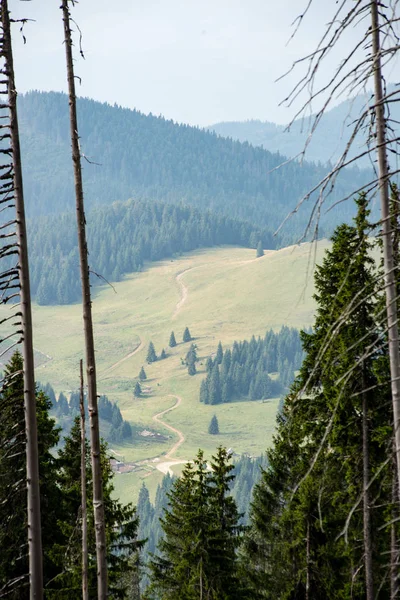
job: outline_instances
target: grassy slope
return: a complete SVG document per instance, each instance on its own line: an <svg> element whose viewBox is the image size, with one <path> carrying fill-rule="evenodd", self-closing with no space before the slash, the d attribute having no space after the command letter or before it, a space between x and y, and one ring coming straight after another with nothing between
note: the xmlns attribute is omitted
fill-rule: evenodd
<svg viewBox="0 0 400 600"><path fill-rule="evenodd" d="M152 421L152 416L177 402L170 394L181 396L182 405L163 417L164 421L182 431L186 439L173 457L179 459L191 459L200 446L209 454L220 444L232 447L238 453L260 454L270 442L274 427L277 400L268 402L241 402L213 407L201 405L197 399L206 357L216 351L219 339L226 348L235 340L248 339L253 334L262 336L269 327L279 329L283 324L300 328L311 324L313 314L312 275L306 276L308 265L315 259L307 244L299 247L267 252L264 257L254 260L255 250L225 248L197 252L172 261L163 261L141 273L133 274L115 285L116 294L108 285L97 292L93 303L97 356L99 391L118 401L125 419L159 431L169 437L168 442L160 443L143 440L135 445L113 447L126 461L150 459L167 452L177 438L171 432ZM79 359L83 354L80 305L58 307L34 307L35 347L52 358L37 368L37 379L43 382L50 381L59 392L77 388ZM186 325L196 339L201 363L198 374L191 378L181 363L190 345L180 343L173 349L168 348L169 335L173 329L179 342ZM116 477L116 491L126 499L136 499L138 484L146 472L142 471ZM151 391L147 398L135 399L132 393L135 378L139 372L141 365L145 366ZM164 346L169 354L166 360L147 365L145 361L149 340L154 342L158 354ZM207 435L207 428L213 412L217 414L221 433L217 436ZM145 480L153 492L162 475L157 471ZM182 294L182 283L189 293L178 314L176 308ZM327 245L322 241L317 251L318 258ZM184 271L179 283L175 278ZM139 351L123 360L138 347Z"/></svg>

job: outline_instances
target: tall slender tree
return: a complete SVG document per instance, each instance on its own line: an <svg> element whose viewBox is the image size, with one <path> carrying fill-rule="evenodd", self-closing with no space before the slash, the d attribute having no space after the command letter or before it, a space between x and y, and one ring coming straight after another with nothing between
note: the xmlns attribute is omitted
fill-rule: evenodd
<svg viewBox="0 0 400 600"><path fill-rule="evenodd" d="M107 574L105 522L102 483L99 420L97 401L96 367L90 284L90 274L88 262L88 250L86 238L86 221L85 217L78 126L76 104L75 79L72 52L72 39L70 23L70 14L68 0L62 0L61 8L63 13L64 37L67 71L70 118L70 130L75 183L76 209L82 292L83 315L86 361L91 442L91 449L93 480L93 500L95 524L97 567L97 574L98 596L99 600L106 600L108 587Z"/></svg>
<svg viewBox="0 0 400 600"><path fill-rule="evenodd" d="M36 411L34 363L30 284L28 253L22 173L17 108L17 95L14 72L9 10L7 0L1 0L1 22L2 28L0 40L0 55L4 62L1 69L2 83L6 83L10 121L9 128L9 134L3 134L2 139L10 138L12 165L9 173L13 172L13 184L9 191L14 198L16 214L15 222L17 235L18 255L18 271L20 290L20 305L23 360L26 443L26 470L29 560L30 591L31 597L40 600L43 596L43 569L40 506L39 471L38 441ZM4 177L9 177L6 172Z"/></svg>
<svg viewBox="0 0 400 600"><path fill-rule="evenodd" d="M85 417L84 394L83 362L81 358L80 363L80 422L81 444L81 508L82 530L82 600L88 600L89 596L88 581L88 570L89 566L88 555L88 534L87 511L86 467L86 436Z"/></svg>

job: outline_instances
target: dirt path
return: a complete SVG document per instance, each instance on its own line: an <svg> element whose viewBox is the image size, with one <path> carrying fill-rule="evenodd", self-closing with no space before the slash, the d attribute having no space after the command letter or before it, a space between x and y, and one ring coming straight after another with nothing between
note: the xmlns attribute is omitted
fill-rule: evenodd
<svg viewBox="0 0 400 600"><path fill-rule="evenodd" d="M99 378L99 381L103 379L105 379L109 372L113 370L127 360L133 356L138 352L144 347L144 342L140 341L139 345L136 348L136 349L131 352L115 363L111 366L106 369Z"/></svg>
<svg viewBox="0 0 400 600"><path fill-rule="evenodd" d="M180 293L181 297L177 304L174 312L172 318L174 319L178 315L186 301L188 296L188 290L187 286L183 283L182 279L183 275L199 267L192 267L184 270L176 275L175 279L180 289Z"/></svg>
<svg viewBox="0 0 400 600"><path fill-rule="evenodd" d="M178 396L174 395L169 395L169 396L177 399L176 403L171 407L153 416L152 419L156 422L167 428L169 430L177 434L179 439L168 452L164 457L166 459L170 459L177 450L184 442L185 438L182 432L170 425L164 422L161 418L162 416L175 409L181 404L182 398ZM166 462L164 460L162 464L161 462L157 467L159 470L163 470L159 468ZM170 464L176 464L174 461Z"/></svg>

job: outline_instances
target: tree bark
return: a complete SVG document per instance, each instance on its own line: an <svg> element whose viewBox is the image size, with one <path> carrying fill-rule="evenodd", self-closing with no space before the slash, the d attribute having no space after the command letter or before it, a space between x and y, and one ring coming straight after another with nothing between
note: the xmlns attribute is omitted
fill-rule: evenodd
<svg viewBox="0 0 400 600"><path fill-rule="evenodd" d="M389 202L389 178L386 143L387 143L386 128L383 99L380 38L378 0L371 0L371 21L372 49L374 65L374 99L376 114L376 136L379 176L379 185L382 227L384 272L388 334L392 399L394 423L394 433L396 454L397 476L398 485L400 486L400 361L398 325L397 319L396 274L394 268L393 244L391 233Z"/></svg>
<svg viewBox="0 0 400 600"><path fill-rule="evenodd" d="M62 4L67 71L69 97L71 142L75 184L76 208L82 291L83 315L87 377L91 448L91 458L93 478L93 498L96 544L98 600L106 600L108 584L107 577L106 543L104 509L102 485L99 422L97 400L96 370L90 288L87 244L86 235L81 165L76 107L75 83L72 54L72 44L68 0L62 0Z"/></svg>
<svg viewBox="0 0 400 600"><path fill-rule="evenodd" d="M397 541L396 524L398 517L398 504L397 481L397 467L396 463L395 452L393 452L392 475L392 520L390 532L390 546L391 544L390 553L390 588L391 592L390 599L395 600L398 598L399 590L399 573L398 554Z"/></svg>
<svg viewBox="0 0 400 600"><path fill-rule="evenodd" d="M371 522L371 516L369 486L370 475L369 460L369 438L368 415L368 400L367 393L363 391L362 398L362 435L363 457L363 523L364 545L364 561L366 589L366 600L374 600L373 564L372 559L372 545ZM365 385L363 381L363 389Z"/></svg>
<svg viewBox="0 0 400 600"><path fill-rule="evenodd" d="M81 497L82 535L82 600L88 600L88 553L87 530L87 501L86 478L86 443L85 420L84 393L83 366L83 361L80 359L80 404L81 426Z"/></svg>
<svg viewBox="0 0 400 600"><path fill-rule="evenodd" d="M7 0L1 0L1 16L3 28L3 38L6 75L10 116L10 128L12 157L14 173L14 192L16 211L16 226L18 245L21 314L23 338L22 344L23 350L24 402L26 437L27 512L30 594L31 599L39 600L43 599L43 577L42 554L38 447L33 345L32 318L28 254L23 186L17 110L17 95L15 83L11 37L10 22Z"/></svg>

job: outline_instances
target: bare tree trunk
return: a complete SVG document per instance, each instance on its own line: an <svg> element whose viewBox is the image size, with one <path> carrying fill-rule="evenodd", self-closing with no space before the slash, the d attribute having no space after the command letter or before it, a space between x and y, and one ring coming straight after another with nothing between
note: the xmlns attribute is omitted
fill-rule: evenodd
<svg viewBox="0 0 400 600"><path fill-rule="evenodd" d="M108 583L107 578L106 543L101 467L99 422L97 401L96 370L92 316L87 245L86 236L81 164L76 107L75 81L74 76L72 53L72 44L68 0L62 0L62 5L68 82L70 115L70 127L75 183L76 207L82 290L83 314L87 376L91 448L91 458L93 478L93 498L96 544L98 600L106 600Z"/></svg>
<svg viewBox="0 0 400 600"><path fill-rule="evenodd" d="M305 600L310 600L310 527L309 518L307 521L306 548L306 581Z"/></svg>
<svg viewBox="0 0 400 600"><path fill-rule="evenodd" d="M88 554L87 531L87 501L86 478L86 443L85 420L84 393L83 366L83 361L80 359L80 403L81 425L81 502L82 506L81 510L82 520L82 600L88 600Z"/></svg>
<svg viewBox="0 0 400 600"><path fill-rule="evenodd" d="M10 128L12 157L14 173L14 191L16 211L16 223L18 246L21 314L23 342L24 398L26 442L27 509L30 593L30 599L40 600L43 596L43 577L41 527L38 446L36 408L33 341L30 286L27 240L23 189L17 108L17 95L15 83L11 38L10 21L7 0L1 0L1 16L3 28L3 35L4 53L10 115Z"/></svg>
<svg viewBox="0 0 400 600"><path fill-rule="evenodd" d="M395 442L398 486L400 483L400 360L396 292L396 276L394 268L393 245L392 241L389 205L389 179L386 144L387 140L383 98L379 22L378 0L371 0L372 51L374 59L374 100L376 107L376 138L379 174L379 186L381 206L381 213L383 240L383 254L385 281L386 301L391 382Z"/></svg>
<svg viewBox="0 0 400 600"><path fill-rule="evenodd" d="M397 468L395 454L393 451L392 478L392 520L390 534L391 539L390 542L390 587L391 592L390 599L395 600L398 598L399 590L399 573L398 554L397 543L396 522L398 518Z"/></svg>
<svg viewBox="0 0 400 600"><path fill-rule="evenodd" d="M372 546L371 523L370 495L368 486L370 481L369 456L369 438L368 415L368 402L367 393L362 393L362 435L363 457L363 523L364 545L364 560L366 588L366 600L374 600L373 566L372 559ZM365 385L363 381L363 389L365 389Z"/></svg>

